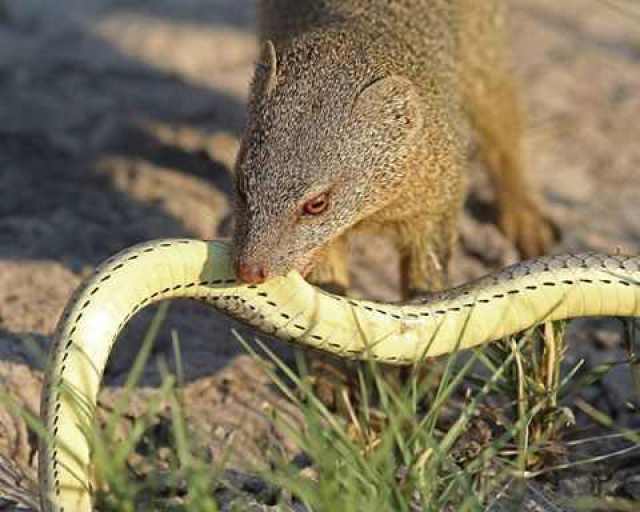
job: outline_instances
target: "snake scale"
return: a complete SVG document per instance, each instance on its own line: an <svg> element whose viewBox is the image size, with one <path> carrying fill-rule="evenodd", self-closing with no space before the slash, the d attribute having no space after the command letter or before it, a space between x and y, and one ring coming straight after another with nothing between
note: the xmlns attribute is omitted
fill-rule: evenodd
<svg viewBox="0 0 640 512"><path fill-rule="evenodd" d="M157 240L133 247L106 261L74 294L58 325L45 379L41 410L49 437L40 443L39 477L42 509L47 512L85 512L91 510L90 448L85 430L92 422L102 375L115 340L129 319L147 305L171 298L189 298L201 301L272 336L351 358L371 358L390 364L412 364L431 357L474 346L527 329L542 321L597 315L640 316L640 257L585 254L546 257L521 263L461 287L436 294L418 303L389 305L340 297L314 288L295 272L259 285L242 285L237 282L231 264L230 245L223 241Z"/></svg>

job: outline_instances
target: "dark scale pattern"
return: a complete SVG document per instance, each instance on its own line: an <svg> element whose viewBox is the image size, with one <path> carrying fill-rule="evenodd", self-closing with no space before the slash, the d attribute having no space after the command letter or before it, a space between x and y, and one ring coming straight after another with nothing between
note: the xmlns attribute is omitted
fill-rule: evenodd
<svg viewBox="0 0 640 512"><path fill-rule="evenodd" d="M590 269L598 268L612 273L616 271L624 273L638 271L640 267L637 256L611 256L594 253L584 253L582 254L549 256L529 261L518 263L506 268L498 273L461 286L435 294L425 299L421 299L412 303L416 305L432 305L439 302L453 300L463 295L469 295L471 289L480 290L542 272L551 272L559 270L569 270L573 268ZM625 286L640 285L640 282L614 278L594 280L590 279L578 279L581 284L619 284ZM558 282L549 280L543 282L541 286L550 287L561 285L571 286L575 284L574 280L565 279ZM506 294L515 295L528 291L536 291L539 287L535 285L528 285L520 289L509 290ZM488 298L477 298L477 302L483 304L490 304L493 300L505 298L504 294L498 293ZM458 312L459 308L451 306L445 312ZM470 303L464 307L472 307L475 305Z"/></svg>

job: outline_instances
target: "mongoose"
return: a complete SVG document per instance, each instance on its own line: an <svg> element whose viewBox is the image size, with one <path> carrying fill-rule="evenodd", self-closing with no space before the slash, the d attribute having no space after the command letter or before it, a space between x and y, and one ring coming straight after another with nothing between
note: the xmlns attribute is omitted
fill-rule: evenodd
<svg viewBox="0 0 640 512"><path fill-rule="evenodd" d="M465 194L465 172L470 125L474 128L496 192L500 228L525 256L539 255L551 244L553 232L524 183L521 150L521 115L511 74L505 22L505 3L497 0L263 0L258 2L259 35L263 45L250 93L247 125L236 166L237 197L235 239L237 274L251 284L295 269L315 280L348 289L347 238L356 230L371 229L394 236L401 258L402 287L406 296L442 288L446 283L446 271Z"/></svg>

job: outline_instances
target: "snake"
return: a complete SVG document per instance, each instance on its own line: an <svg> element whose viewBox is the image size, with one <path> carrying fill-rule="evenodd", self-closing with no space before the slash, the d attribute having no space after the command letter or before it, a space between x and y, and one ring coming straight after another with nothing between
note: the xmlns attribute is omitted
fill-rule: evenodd
<svg viewBox="0 0 640 512"><path fill-rule="evenodd" d="M120 332L135 314L151 304L168 299L183 298L198 300L270 336L347 358L375 360L394 365L416 364L439 355L470 348L526 330L542 322L588 316L640 316L640 257L591 253L548 256L521 262L467 284L430 295L421 300L402 304L386 304L335 295L311 285L297 272L267 280L262 284L245 285L235 278L231 243L222 240L162 239L130 247L104 262L74 293L62 315L55 331L44 381L40 411L47 434L41 438L39 450L39 490L43 512L86 512L92 510L91 449L87 429L93 424L98 392L107 361Z"/></svg>

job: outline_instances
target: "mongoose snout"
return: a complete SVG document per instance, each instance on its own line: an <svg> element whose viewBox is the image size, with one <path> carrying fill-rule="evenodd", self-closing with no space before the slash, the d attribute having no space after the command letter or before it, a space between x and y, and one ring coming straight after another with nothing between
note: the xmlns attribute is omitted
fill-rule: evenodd
<svg viewBox="0 0 640 512"><path fill-rule="evenodd" d="M266 268L262 265L257 264L253 265L242 262L236 262L236 274L241 281L250 284L261 284L266 280L268 276Z"/></svg>
<svg viewBox="0 0 640 512"><path fill-rule="evenodd" d="M236 265L236 273L240 280L248 284L261 284L274 274L269 270L268 261L252 261L241 254L237 254L235 263ZM330 197L328 191L311 197L305 201L300 208L300 216L312 217L324 214L328 209L330 205ZM313 261L313 253L306 255L305 261L299 265L293 264L293 268L306 277L312 267Z"/></svg>

